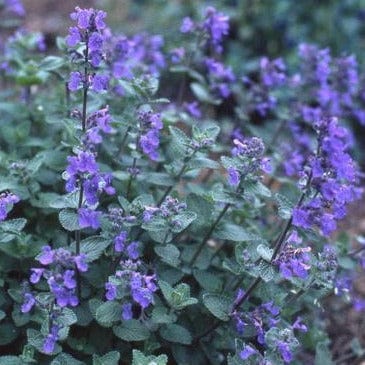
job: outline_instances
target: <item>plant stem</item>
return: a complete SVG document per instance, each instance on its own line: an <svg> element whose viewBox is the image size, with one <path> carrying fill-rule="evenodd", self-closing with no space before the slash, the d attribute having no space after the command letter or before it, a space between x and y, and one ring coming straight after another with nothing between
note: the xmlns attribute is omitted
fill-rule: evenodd
<svg viewBox="0 0 365 365"><path fill-rule="evenodd" d="M176 177L177 182L179 182L180 178L181 178L185 171L188 166L188 164L190 161L195 155L197 151L198 150L194 150L194 152L187 158ZM158 207L163 203L166 198L170 193L174 187L176 185L172 185L168 187L163 195L160 199L157 205Z"/></svg>
<svg viewBox="0 0 365 365"><path fill-rule="evenodd" d="M231 205L231 203L226 203L223 209L204 237L202 241L199 245L197 250L190 261L189 264L191 266L193 265L203 249L207 242L210 238L212 234L223 217Z"/></svg>

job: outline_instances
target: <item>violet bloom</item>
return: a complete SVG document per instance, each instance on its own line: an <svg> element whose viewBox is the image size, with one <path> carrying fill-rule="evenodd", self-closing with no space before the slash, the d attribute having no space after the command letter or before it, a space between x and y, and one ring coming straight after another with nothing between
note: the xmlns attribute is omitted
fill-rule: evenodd
<svg viewBox="0 0 365 365"><path fill-rule="evenodd" d="M134 260L138 259L139 255L139 242L135 241L133 242L132 242L128 245L126 250L127 252L128 257L133 260Z"/></svg>
<svg viewBox="0 0 365 365"><path fill-rule="evenodd" d="M79 210L78 208L79 224L80 228L85 228L90 227L94 229L98 229L100 226L100 222L101 212L89 209L90 208L80 208Z"/></svg>
<svg viewBox="0 0 365 365"><path fill-rule="evenodd" d="M2 221L6 219L8 213L8 209L11 205L16 203L20 201L19 197L11 193L1 193L0 196L0 221Z"/></svg>
<svg viewBox="0 0 365 365"><path fill-rule="evenodd" d="M241 351L239 355L242 360L246 360L253 355L258 353L258 351L249 345L246 345L242 351Z"/></svg>
<svg viewBox="0 0 365 365"><path fill-rule="evenodd" d="M194 23L190 17L185 17L182 22L182 24L180 28L180 32L185 33L189 33L193 31L195 26Z"/></svg>
<svg viewBox="0 0 365 365"><path fill-rule="evenodd" d="M110 301L115 299L117 295L117 289L116 285L113 284L109 282L108 281L105 285L106 293L105 295L106 299Z"/></svg>
<svg viewBox="0 0 365 365"><path fill-rule="evenodd" d="M25 15L25 10L21 0L5 0L4 3L5 9L10 12L20 17L26 16Z"/></svg>
<svg viewBox="0 0 365 365"><path fill-rule="evenodd" d="M129 320L133 318L132 305L131 303L124 303L122 307L122 318L125 320Z"/></svg>
<svg viewBox="0 0 365 365"><path fill-rule="evenodd" d="M203 24L203 28L209 36L208 43L217 53L222 53L223 48L222 47L222 42L224 37L228 35L229 31L229 17L223 14L224 13L219 13L216 9L212 7L208 7L205 12L205 18Z"/></svg>
<svg viewBox="0 0 365 365"><path fill-rule="evenodd" d="M50 332L45 339L43 345L43 351L48 354L52 353L54 350L56 343L59 338L58 332L60 328L56 324L52 325Z"/></svg>
<svg viewBox="0 0 365 365"><path fill-rule="evenodd" d="M125 247L125 245L127 238L127 232L125 231L121 231L114 239L114 248L116 252L123 252Z"/></svg>
<svg viewBox="0 0 365 365"><path fill-rule="evenodd" d="M85 254L81 254L79 255L74 257L74 261L78 270L81 272L86 272L88 269L88 265L86 261L86 256Z"/></svg>
<svg viewBox="0 0 365 365"><path fill-rule="evenodd" d="M22 305L21 306L21 311L22 313L26 313L30 312L33 307L36 303L36 301L34 297L31 293L25 293L24 296L24 300Z"/></svg>
<svg viewBox="0 0 365 365"><path fill-rule="evenodd" d="M292 361L293 357L291 350L289 346L286 342L282 341L278 341L277 346L278 349L281 355L281 356L285 363L289 363Z"/></svg>
<svg viewBox="0 0 365 365"><path fill-rule="evenodd" d="M108 89L109 81L109 77L105 75L101 75L97 74L96 75L92 77L91 86L91 87L94 91L99 93L107 90Z"/></svg>

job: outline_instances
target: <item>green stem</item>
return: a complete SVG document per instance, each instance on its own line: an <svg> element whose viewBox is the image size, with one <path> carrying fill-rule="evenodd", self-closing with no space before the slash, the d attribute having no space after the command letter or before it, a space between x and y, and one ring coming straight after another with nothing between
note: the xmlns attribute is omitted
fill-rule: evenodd
<svg viewBox="0 0 365 365"><path fill-rule="evenodd" d="M197 151L198 150L194 150L194 152L187 158L176 177L177 182L179 182L179 181L186 170L190 161L195 155ZM160 199L157 205L158 206L159 206L163 203L166 198L170 193L174 187L176 185L172 185L168 187L163 195Z"/></svg>
<svg viewBox="0 0 365 365"><path fill-rule="evenodd" d="M212 234L231 205L231 203L226 203L223 209L204 237L202 241L199 245L197 250L190 261L189 264L191 266L193 265L203 249L210 238Z"/></svg>

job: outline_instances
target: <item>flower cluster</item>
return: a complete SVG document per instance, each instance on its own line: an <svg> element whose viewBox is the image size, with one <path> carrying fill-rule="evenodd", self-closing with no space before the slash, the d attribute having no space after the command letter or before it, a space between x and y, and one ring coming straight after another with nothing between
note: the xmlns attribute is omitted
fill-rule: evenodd
<svg viewBox="0 0 365 365"><path fill-rule="evenodd" d="M270 171L269 161L264 156L265 147L261 139L256 137L246 138L242 140L235 138L233 142L235 146L232 150L232 155L234 158L231 165L227 168L228 172L228 183L233 186L238 186L244 176L255 173L260 170L267 172Z"/></svg>
<svg viewBox="0 0 365 365"><path fill-rule="evenodd" d="M43 277L46 280L50 290L54 297L55 302L59 307L76 306L79 304L79 299L76 294L76 290L75 267L80 272L85 272L88 270L88 266L86 262L86 258L85 254L75 255L63 248L53 249L49 245L42 247L42 252L38 255L37 259L40 263L49 268L33 268L30 278L30 282L33 284L38 284ZM34 298L31 293L26 293L22 307L22 312L24 313L29 312L36 303Z"/></svg>
<svg viewBox="0 0 365 365"><path fill-rule="evenodd" d="M231 68L226 66L222 63L216 60L208 57L205 61L205 66L207 67L210 90L211 90L213 94L220 98L226 99L230 96L231 92L230 84L235 81L235 77Z"/></svg>
<svg viewBox="0 0 365 365"><path fill-rule="evenodd" d="M278 266L281 274L286 280L292 277L298 277L304 280L308 275L308 271L310 268L309 261L310 263L310 257L308 253L311 251L311 247L300 248L302 247L295 247L290 245L286 245L284 249L280 253L278 257L273 261L273 264Z"/></svg>
<svg viewBox="0 0 365 365"><path fill-rule="evenodd" d="M223 49L222 44L223 38L228 35L229 31L229 17L226 15L217 11L214 7L208 7L205 11L204 18L201 24L196 23L189 17L184 18L180 30L183 33L189 33L195 31L203 32L202 33L204 36L204 41L206 46L211 48L214 52L218 53L222 53Z"/></svg>
<svg viewBox="0 0 365 365"><path fill-rule="evenodd" d="M103 52L104 38L102 32L106 27L104 20L106 13L100 10L88 9L83 9L76 7L75 12L71 14L71 19L77 22L77 26L70 27L69 34L66 38L66 42L69 47L77 47L81 45L85 45L85 49L83 53L80 54L76 52L74 57L82 58L86 65L87 66L84 72L75 71L71 72L69 80L68 86L71 91L77 91L80 87L88 89L90 86L95 92L100 92L107 89L108 85L108 76L101 74L95 74L88 71L88 66L90 65L95 68L100 66L104 56Z"/></svg>
<svg viewBox="0 0 365 365"><path fill-rule="evenodd" d="M346 205L360 197L362 190L356 186L358 177L356 165L347 151L349 144L349 136L347 130L338 124L337 118L324 118L316 124L316 129L318 137L318 153L310 159L309 164L310 168L306 180L316 192L315 196L294 209L293 214L293 225L307 229L314 226L319 227L324 235L328 235L336 229L336 220L343 218L346 213Z"/></svg>
<svg viewBox="0 0 365 365"><path fill-rule="evenodd" d="M256 339L260 346L260 347L269 348L280 354L282 360L286 363L290 363L293 358L293 349L298 346L298 342L294 336L293 330L298 330L302 332L306 332L307 328L301 321L299 316L292 325L286 328L279 328L280 319L279 315L280 311L278 307L273 304L273 302L268 302L260 305L250 312L240 312L236 311L233 313L233 317L236 322L236 329L242 336L246 330L250 332L254 330ZM242 360L246 360L250 357L256 355L261 356L260 352L254 347L250 345L245 345L243 349L240 351L239 355ZM239 290L237 297L241 296L243 292Z"/></svg>
<svg viewBox="0 0 365 365"><path fill-rule="evenodd" d="M144 154L148 156L152 160L157 160L159 156L157 149L158 149L160 141L160 131L163 127L161 115L157 113L153 113L152 111L143 111L143 110L138 113L139 127L140 135L138 143Z"/></svg>
<svg viewBox="0 0 365 365"><path fill-rule="evenodd" d="M5 0L4 3L5 11L13 14L17 16L22 17L25 15L25 11L24 6L21 0Z"/></svg>
<svg viewBox="0 0 365 365"><path fill-rule="evenodd" d="M64 175L66 182L66 191L71 193L82 188L83 193L84 193L86 206L79 207L79 224L81 228L91 227L95 229L99 227L99 221L100 213L89 208L98 204L98 196L103 192L109 195L113 195L116 191L111 185L112 176L108 173L102 173L99 171L99 167L95 159L95 153L88 151L79 151L76 156L68 156L68 165Z"/></svg>
<svg viewBox="0 0 365 365"><path fill-rule="evenodd" d="M127 244L127 231L121 231L114 239L114 244L115 252L119 253L123 257L120 261L120 269L117 270L114 275L109 277L109 281L105 285L105 296L108 301L116 300L117 299L122 300L122 318L126 320L133 318L132 306L132 302L139 306L143 310L147 308L153 301L153 293L157 290L155 274L144 274L142 271L142 262L140 261L139 244L136 240Z"/></svg>
<svg viewBox="0 0 365 365"><path fill-rule="evenodd" d="M16 203L20 201L19 197L11 193L6 193L6 192L0 194L0 221L2 221L6 219L8 212L9 207Z"/></svg>

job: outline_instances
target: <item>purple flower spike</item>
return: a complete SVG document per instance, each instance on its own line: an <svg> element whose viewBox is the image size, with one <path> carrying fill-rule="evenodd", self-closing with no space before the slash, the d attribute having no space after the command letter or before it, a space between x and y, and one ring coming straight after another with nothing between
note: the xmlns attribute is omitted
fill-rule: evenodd
<svg viewBox="0 0 365 365"><path fill-rule="evenodd" d="M21 307L21 311L22 313L26 313L30 312L33 307L34 306L36 302L34 296L30 293L25 293L24 296L24 301Z"/></svg>
<svg viewBox="0 0 365 365"><path fill-rule="evenodd" d="M101 212L92 210L87 208L80 208L78 211L80 228L85 228L90 227L94 229L98 229L100 226L100 222Z"/></svg>

